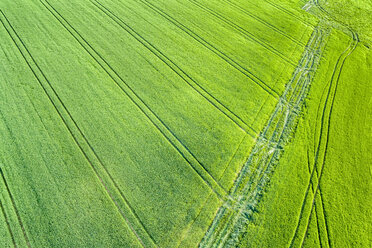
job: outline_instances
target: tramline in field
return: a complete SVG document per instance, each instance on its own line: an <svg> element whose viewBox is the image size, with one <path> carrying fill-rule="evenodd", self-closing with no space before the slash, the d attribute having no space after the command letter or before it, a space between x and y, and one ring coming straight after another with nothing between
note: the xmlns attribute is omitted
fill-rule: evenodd
<svg viewBox="0 0 372 248"><path fill-rule="evenodd" d="M359 137L370 137L370 84L368 72L371 66L369 25L365 20L372 6L337 1L306 1L180 0L74 0L68 1L46 0L2 0L0 7L0 247L339 247L343 244L366 248L371 241L367 231L371 224L367 217L372 208L360 204L370 192L371 178L368 168L370 139ZM338 10L337 3L351 7L343 13ZM346 204L352 209L345 220ZM345 156L349 148L352 156Z"/></svg>

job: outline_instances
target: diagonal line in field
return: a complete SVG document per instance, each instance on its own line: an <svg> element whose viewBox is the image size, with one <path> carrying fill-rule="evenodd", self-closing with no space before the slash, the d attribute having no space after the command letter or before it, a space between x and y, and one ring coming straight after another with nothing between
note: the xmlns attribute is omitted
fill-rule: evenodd
<svg viewBox="0 0 372 248"><path fill-rule="evenodd" d="M317 231L318 235L317 235L319 243L321 248L323 247L322 244L323 240L322 242L320 227L319 219L317 217L319 213L318 205L316 204L315 203L314 209L314 213L316 217L316 221ZM309 146L307 146L306 150L306 154L308 169L309 175L311 175L311 163L310 159ZM314 193L314 187L313 182L311 186L312 193ZM309 141L309 140L307 137L307 145Z"/></svg>
<svg viewBox="0 0 372 248"><path fill-rule="evenodd" d="M313 27L315 26L313 25L309 22L297 16L297 15L290 11L284 8L278 4L277 4L270 0L262 0L268 3L270 5L284 13L285 13L298 20L302 23L305 23L303 24Z"/></svg>
<svg viewBox="0 0 372 248"><path fill-rule="evenodd" d="M316 183L314 195L312 200L311 211L314 207L316 195L319 189L322 176L324 170L329 140L330 134L331 119L334 103L336 97L339 79L345 62L349 55L353 52L356 47L358 43L358 39L353 37L350 43L348 48L342 53L340 57L336 64L331 80L332 83L335 80L335 86L333 87L331 82L323 111L322 120L322 124L320 136L320 140L318 146L315 159L314 166L315 167L317 166L322 140L323 135L322 134L322 130L325 122L327 128L327 132L325 136L325 144L322 161L322 164L320 168L320 174ZM330 94L332 86L334 89L331 98L332 98L327 120L325 120L327 104ZM310 221L310 217L309 217L306 224L306 230L302 237L301 246L302 247L304 243L306 235L308 231ZM328 245L330 245L330 241L328 230L327 231ZM335 78L335 74L337 74L336 80Z"/></svg>
<svg viewBox="0 0 372 248"><path fill-rule="evenodd" d="M329 85L320 123L320 133L317 146L315 149L315 135L314 138L314 151L316 151L314 164L309 183L311 183L315 170L318 175L316 179L316 186L314 195L311 204L311 211L314 207L315 203L315 199L318 189L322 198L322 195L320 189L320 182L325 164L326 156L328 145L332 111L341 72L346 59L355 49L358 44L359 40L358 34L350 28L340 23L329 13L321 6L318 0L310 0L308 4L313 4L320 12L315 14L320 16L321 20L327 21L329 26L338 28L348 34L351 34L351 40L348 46L341 54L337 60L330 80L327 85ZM291 240L290 248L294 243L298 234L307 198L308 198L309 185L308 185L302 205L294 235ZM325 145L323 156L323 161L318 162L319 155L323 141L323 131L324 125L327 125L327 129ZM331 240L329 236L329 231L325 213L323 210L323 215L326 227L327 243L330 248L331 246ZM311 212L310 212L306 225L306 229L300 241L303 247L308 229L311 216ZM326 118L326 114L327 103L333 87L332 100L328 116L328 123ZM320 105L319 105L316 118L316 122L318 119ZM317 167L320 162L322 163L319 173ZM323 90L322 98L327 86ZM335 78L335 74L338 74L336 81ZM323 209L324 209L323 201L321 201ZM333 88L334 80L336 85Z"/></svg>
<svg viewBox="0 0 372 248"><path fill-rule="evenodd" d="M6 190L10 198L11 202L11 204L15 212L19 225L21 228L27 247L31 248L31 245L22 220L20 215L12 193L6 179L2 169L0 166L0 172L1 178L5 185ZM6 218L7 225L9 230L12 237L13 244L15 244L14 236L13 235L11 231L9 223ZM3 208L2 204L1 207L5 217L6 217L5 213L3 209Z"/></svg>
<svg viewBox="0 0 372 248"><path fill-rule="evenodd" d="M162 10L146 0L136 0L145 5L153 11L161 16L190 36L202 45L222 59L226 62L231 66L247 77L254 83L260 87L272 97L278 100L279 96L279 93L268 85L264 81L260 79L247 69L242 66L216 47L204 39L187 27L166 13Z"/></svg>
<svg viewBox="0 0 372 248"><path fill-rule="evenodd" d="M10 236L11 236L11 239L14 247L16 248L17 246L16 241L15 243L15 238L11 227L10 224L9 220L4 207L2 202L0 198L0 205L1 211L4 217L5 222ZM2 174L4 173L1 171L1 175ZM0 170L3 170L1 169L1 165L0 167Z"/></svg>
<svg viewBox="0 0 372 248"><path fill-rule="evenodd" d="M57 10L45 0L44 1L40 0L40 1L44 6L59 22L75 39L84 49L97 63L115 83L119 88L147 118L152 124L162 135L180 155L209 188L221 199L225 198L226 192L205 167L195 156L176 136L170 129L151 109L111 66L109 64L78 32L63 16L59 14Z"/></svg>
<svg viewBox="0 0 372 248"><path fill-rule="evenodd" d="M227 18L222 15L216 11L194 0L187 0L190 2L201 9L213 16L219 20L225 23L237 31L243 36L258 44L277 56L285 62L295 67L296 65L286 57L286 55L282 53L270 45L263 41L262 41L253 34L234 22Z"/></svg>
<svg viewBox="0 0 372 248"><path fill-rule="evenodd" d="M95 0L89 0L106 15L114 21L124 30L132 36L157 57L170 68L184 81L211 104L222 113L252 137L255 138L258 132L250 126L237 115L204 88L194 79L184 71L176 64L157 48L143 37L136 31L131 27L104 5Z"/></svg>
<svg viewBox="0 0 372 248"><path fill-rule="evenodd" d="M302 47L304 47L307 45L302 42L302 41L295 38L291 36L274 25L264 20L263 19L244 8L240 6L234 2L230 0L220 0L223 1L229 5L230 5L249 16L266 26L278 33L289 39L296 44Z"/></svg>
<svg viewBox="0 0 372 248"><path fill-rule="evenodd" d="M0 205L1 211L4 217L5 221L9 234L11 237L12 242L14 247L16 248L17 247L14 236L13 232L12 232L8 218L3 205L0 199Z"/></svg>
<svg viewBox="0 0 372 248"><path fill-rule="evenodd" d="M133 209L129 204L129 203L118 187L116 183L103 164L86 138L58 95L38 65L25 45L13 27L3 11L1 9L0 12L22 45L23 49L18 45L15 39L0 17L0 20L22 56L31 71L58 114L67 129L72 137L75 143L79 148L82 153L95 173L95 174L104 188L106 192L114 204L117 208L120 214L137 238L141 244L141 245L145 247L142 240L138 235L136 231L132 225L124 214L117 201L116 201L107 185L102 178L90 157L82 146L78 139L72 130L66 119L70 119L73 123L73 125L84 141L90 148L94 155L95 159L97 159L108 175L108 176L112 181L116 188L120 193L122 198L139 222L142 223L138 218ZM57 100L55 102L42 82L42 80L46 82L52 90L53 94L56 96ZM56 105L61 105L63 110L64 109L68 117L64 117L64 115L59 109ZM31 58L31 62L26 58L27 54ZM32 64L36 66L34 70ZM40 75L37 74L42 74L40 79ZM143 227L146 232L148 231Z"/></svg>
<svg viewBox="0 0 372 248"><path fill-rule="evenodd" d="M209 229L200 244L200 247L223 247L228 243L229 245L236 244L243 233L241 227L250 222L260 200L264 190L269 181L282 152L283 147L288 141L297 124L302 104L308 92L308 88L314 77L315 72L320 60L321 52L325 44L324 39L327 35L319 27L314 30L301 59L294 73L272 115L263 131L261 133L254 148L236 180L231 190L227 201L219 210Z"/></svg>

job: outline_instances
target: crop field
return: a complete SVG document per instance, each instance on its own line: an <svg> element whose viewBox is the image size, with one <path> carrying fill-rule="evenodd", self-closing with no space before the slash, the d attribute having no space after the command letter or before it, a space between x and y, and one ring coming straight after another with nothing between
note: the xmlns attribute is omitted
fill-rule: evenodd
<svg viewBox="0 0 372 248"><path fill-rule="evenodd" d="M0 0L0 247L263 247L372 247L372 148L372 3L368 0L353 1L337 0L161 0Z"/></svg>

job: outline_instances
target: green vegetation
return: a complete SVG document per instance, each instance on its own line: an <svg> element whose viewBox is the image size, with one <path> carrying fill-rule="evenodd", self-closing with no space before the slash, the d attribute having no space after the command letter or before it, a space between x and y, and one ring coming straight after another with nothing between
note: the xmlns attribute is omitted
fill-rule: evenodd
<svg viewBox="0 0 372 248"><path fill-rule="evenodd" d="M321 61L304 107L304 113L300 120L292 141L286 148L261 202L248 226L240 245L244 247L273 247L370 247L372 242L369 231L372 225L370 218L372 200L370 196L372 186L370 161L371 157L371 128L369 124L372 120L372 114L370 106L372 92L370 86L371 51L364 45L366 33L360 35L361 42L355 45L355 40L336 29L331 30ZM360 18L361 23L367 19Z"/></svg>
<svg viewBox="0 0 372 248"><path fill-rule="evenodd" d="M372 14L372 2L367 0L357 1L338 0L334 0L330 1L320 0L320 5L321 3L328 12L339 22L350 27L359 33L361 38L362 43L367 44L369 48L372 43L372 26L370 21Z"/></svg>
<svg viewBox="0 0 372 248"><path fill-rule="evenodd" d="M318 157L324 160L325 147L324 140L329 137L328 147L325 162L319 161L316 165L314 173L311 178L320 132L320 121L329 85L322 83L330 81L337 59L347 46L350 39L343 34L335 31L329 38L326 51L322 61L323 67L319 67L317 75L311 88L304 113L299 122L293 141L286 148L256 215L255 221L249 226L245 242L254 248L257 244L287 246L293 237L295 228L287 228L299 226L299 230L295 237L293 247L298 247L300 242L304 242L304 247L320 247L320 241L323 247L328 247L330 242L332 247L368 247L371 241L367 231L371 223L367 215L371 211L368 197L371 187L370 167L368 168L370 139L361 139L360 136L370 137L369 119L371 119L371 112L368 108L370 90L368 82L367 69L370 64L370 53L362 46L358 46L345 62L339 81L330 124L328 122L329 115L325 116L323 129L322 142ZM314 198L314 190L322 173L317 195ZM366 68L357 76L357 70L362 67ZM359 100L360 107L356 107L355 97ZM299 220L299 214L304 206L302 217ZM307 190L309 191L306 199L304 199ZM328 100L328 112L331 100ZM348 156L351 150L354 156ZM312 202L315 198L315 202L312 210ZM327 137L328 124L330 129ZM354 114L347 113L351 110Z"/></svg>
<svg viewBox="0 0 372 248"><path fill-rule="evenodd" d="M70 0L1 0L0 8L0 247L7 247L345 247L369 247L371 243L371 166L372 127L370 68L372 64L369 46L371 27L367 19L371 10L370 2L362 1L348 5L348 1L315 1L285 0L281 1L207 0ZM351 7L346 10L337 9L339 5Z"/></svg>

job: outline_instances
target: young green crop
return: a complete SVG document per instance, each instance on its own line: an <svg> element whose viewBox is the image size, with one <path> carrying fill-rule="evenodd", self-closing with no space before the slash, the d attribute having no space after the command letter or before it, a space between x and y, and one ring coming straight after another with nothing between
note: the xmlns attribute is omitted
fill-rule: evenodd
<svg viewBox="0 0 372 248"><path fill-rule="evenodd" d="M297 64L303 72L316 67L301 62L315 28L323 24L318 17L301 9L307 1L186 0L182 1L120 0L2 0L0 7L0 247L198 247L221 206L236 212L242 209L230 196L230 191L261 134L274 112L285 102L279 101L289 81L299 75ZM268 188L258 193L264 196L253 219L249 219L247 230L240 229L241 247L302 245L306 247L349 244L368 247L370 223L367 218L370 208L361 205L363 197L369 194L370 176L366 165L370 159L367 137L372 131L365 125L370 121L368 71L372 64L367 42L358 43L357 33L353 32L353 39L335 28L330 35L311 85L305 111L291 142L286 146ZM368 27L351 15L360 11L349 10L345 23L367 37ZM328 10L338 17L326 24L335 23L343 14L334 8L336 2L332 1ZM353 54L341 54L350 44L358 47L349 46ZM353 163L358 163L358 170L354 171ZM323 157L317 163L317 152ZM284 113L277 124L286 119Z"/></svg>

